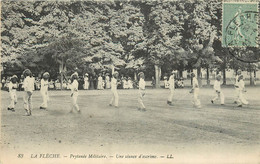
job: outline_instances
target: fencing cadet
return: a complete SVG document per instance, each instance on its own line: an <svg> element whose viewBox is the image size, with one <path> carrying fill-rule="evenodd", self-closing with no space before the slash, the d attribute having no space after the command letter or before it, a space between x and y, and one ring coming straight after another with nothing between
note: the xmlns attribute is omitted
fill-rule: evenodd
<svg viewBox="0 0 260 164"><path fill-rule="evenodd" d="M27 70L24 70L23 74L25 78L24 81L24 108L26 111L25 117L26 116L31 116L31 112L33 107L32 102L32 96L34 89L34 78L32 77L32 73L29 69L25 69Z"/></svg>
<svg viewBox="0 0 260 164"><path fill-rule="evenodd" d="M172 71L171 74L170 78L169 76L169 81L168 82L169 86L170 94L167 101L167 104L172 106L173 104L172 105L172 100L174 95L175 85L175 81L174 77L177 72L176 71Z"/></svg>
<svg viewBox="0 0 260 164"><path fill-rule="evenodd" d="M117 71L115 71L112 76L111 83L111 90L113 95L112 96L109 106L113 106L113 105L117 108L118 108L119 98L117 90L117 82L119 74Z"/></svg>
<svg viewBox="0 0 260 164"><path fill-rule="evenodd" d="M215 83L214 81L214 86L213 86L216 96L211 100L212 104L217 100L220 99L221 105L224 105L224 95L221 89L221 83L220 85L221 75L217 75L216 78Z"/></svg>
<svg viewBox="0 0 260 164"><path fill-rule="evenodd" d="M79 108L77 103L78 93L78 72L77 74L76 72L72 74L71 77L71 82L72 82L70 86L71 92L72 105L71 110L70 112L72 113L74 109L79 113L81 112Z"/></svg>
<svg viewBox="0 0 260 164"><path fill-rule="evenodd" d="M43 74L43 78L41 80L41 85L40 92L42 96L43 102L40 106L40 109L47 109L47 103L49 100L48 89L49 85L49 81L48 81L50 76L48 72L46 72Z"/></svg>
<svg viewBox="0 0 260 164"><path fill-rule="evenodd" d="M239 93L239 97L237 102L238 106L238 107L242 107L242 105L247 105L250 103L245 99L244 94L244 92L246 92L245 86L243 78L243 75L240 75L238 78Z"/></svg>
<svg viewBox="0 0 260 164"><path fill-rule="evenodd" d="M10 110L14 112L15 112L15 105L17 102L17 98L16 91L18 87L17 80L18 82L18 77L15 75L13 75L10 80L11 82L9 83L8 90L10 94L10 101L11 99L9 106L8 105L8 110Z"/></svg>
<svg viewBox="0 0 260 164"><path fill-rule="evenodd" d="M139 105L138 110L145 111L146 111L146 109L143 103L143 99L145 95L145 84L146 86L145 81L145 77L143 72L141 72L138 74L139 78L139 95L138 99Z"/></svg>
<svg viewBox="0 0 260 164"><path fill-rule="evenodd" d="M235 78L235 84L234 85L235 89L235 93L233 94L235 94L235 98L234 103L237 104L238 102L240 91L239 86L238 82L239 83L238 79L241 74L241 70L239 69L238 68L237 74Z"/></svg>
<svg viewBox="0 0 260 164"><path fill-rule="evenodd" d="M192 83L193 83L192 86L192 91L191 89L190 93L193 93L193 105L197 108L201 108L201 103L199 99L199 86L197 78L196 78L194 73L191 73L191 77L193 78Z"/></svg>

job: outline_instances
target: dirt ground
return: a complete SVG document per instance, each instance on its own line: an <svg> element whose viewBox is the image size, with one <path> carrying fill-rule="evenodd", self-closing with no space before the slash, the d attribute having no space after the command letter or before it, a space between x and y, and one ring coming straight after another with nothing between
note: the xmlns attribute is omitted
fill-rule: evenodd
<svg viewBox="0 0 260 164"><path fill-rule="evenodd" d="M166 101L169 93L168 89L147 89L144 102L148 111L142 112L137 110L137 100L138 90L119 90L119 109L108 106L111 96L110 90L90 91L79 91L78 104L82 112L69 113L70 109L70 91L49 91L50 99L48 110L40 110L39 107L42 101L39 91L33 92L33 107L32 116L22 116L26 113L23 107L22 92L17 92L18 100L15 112L8 111L9 97L8 92L1 92L1 106L1 158L3 164L20 163L86 163L94 163L98 162L105 163L220 163L260 163L260 113L259 88L252 87L247 89L246 95L250 105L240 108L233 104L233 88L224 88L226 106L220 106L219 101L211 105L210 99L215 96L213 90L209 88L200 89L201 109L193 108L191 101L192 97L188 88L182 89L176 89L174 100L174 106L167 106ZM93 159L75 159L71 154L77 155L92 154L100 155ZM40 153L60 154L61 158L53 158L39 159ZM141 155L151 155L145 159L130 159L131 155ZM23 154L22 158L17 156ZM38 155L35 160L34 155ZM101 159L101 154L105 157Z"/></svg>

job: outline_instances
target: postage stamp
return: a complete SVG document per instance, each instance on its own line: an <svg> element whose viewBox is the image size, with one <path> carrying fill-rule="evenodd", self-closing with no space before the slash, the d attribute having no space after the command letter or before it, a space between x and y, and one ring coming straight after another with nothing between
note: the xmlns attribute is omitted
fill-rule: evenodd
<svg viewBox="0 0 260 164"><path fill-rule="evenodd" d="M258 47L258 18L259 20L258 3L256 2L250 2L252 3L246 2L235 2L237 3L231 2L223 2L223 8L222 13L223 11L222 20L222 46L225 47Z"/></svg>

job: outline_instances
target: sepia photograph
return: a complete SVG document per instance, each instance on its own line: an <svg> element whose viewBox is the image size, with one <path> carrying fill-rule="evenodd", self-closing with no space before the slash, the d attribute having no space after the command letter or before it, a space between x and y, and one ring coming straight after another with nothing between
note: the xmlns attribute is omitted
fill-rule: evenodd
<svg viewBox="0 0 260 164"><path fill-rule="evenodd" d="M0 130L0 164L72 164L101 163L116 164L131 163L200 164L260 164L260 21L259 12L260 4L258 0L45 0L1 0L1 63Z"/></svg>

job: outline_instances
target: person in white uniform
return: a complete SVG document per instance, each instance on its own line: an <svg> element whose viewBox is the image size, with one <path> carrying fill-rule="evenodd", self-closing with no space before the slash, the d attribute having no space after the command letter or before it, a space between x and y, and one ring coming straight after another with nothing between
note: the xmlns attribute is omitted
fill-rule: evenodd
<svg viewBox="0 0 260 164"><path fill-rule="evenodd" d="M170 75L168 82L169 86L170 94L167 101L167 104L172 106L173 104L172 105L172 100L174 95L175 87L175 78L174 77L177 72L173 70L171 73L171 77Z"/></svg>
<svg viewBox="0 0 260 164"><path fill-rule="evenodd" d="M239 69L237 72L237 74L235 78L235 84L234 85L235 89L235 93L233 94L235 94L235 98L234 103L237 104L238 102L240 91L239 86L238 82L239 83L238 79L241 74L241 70Z"/></svg>
<svg viewBox="0 0 260 164"><path fill-rule="evenodd" d="M244 94L244 92L246 92L245 86L243 78L243 75L240 75L238 78L239 93L239 96L237 104L238 104L238 107L242 107L242 105L247 105L250 103L245 99Z"/></svg>
<svg viewBox="0 0 260 164"><path fill-rule="evenodd" d="M113 73L113 76L111 80L111 90L113 95L112 96L109 106L113 106L113 105L117 108L118 108L119 98L117 90L117 82L119 74L117 71Z"/></svg>
<svg viewBox="0 0 260 164"><path fill-rule="evenodd" d="M26 116L31 116L31 112L33 107L32 102L32 96L34 89L34 78L32 76L32 72L28 69L27 69L23 72L24 78L25 76L24 83L24 108L26 111L25 117Z"/></svg>
<svg viewBox="0 0 260 164"><path fill-rule="evenodd" d="M47 109L47 105L48 107L47 103L49 100L48 89L49 85L49 81L48 81L50 76L48 72L46 72L43 74L43 78L41 80L41 85L40 92L42 96L43 102L40 106L40 109Z"/></svg>
<svg viewBox="0 0 260 164"><path fill-rule="evenodd" d="M212 104L217 100L220 99L221 106L222 105L224 105L224 95L221 89L221 84L220 79L221 81L221 75L217 75L216 78L215 83L214 81L214 86L213 86L216 96L211 100Z"/></svg>
<svg viewBox="0 0 260 164"><path fill-rule="evenodd" d="M145 86L146 84L144 79L145 79L144 73L142 72L141 72L138 74L139 78L139 95L138 99L139 105L138 110L145 111L146 111L146 109L143 103L143 99L145 95Z"/></svg>
<svg viewBox="0 0 260 164"><path fill-rule="evenodd" d="M18 87L17 80L18 82L18 77L15 75L13 75L10 80L11 81L8 86L8 90L10 94L10 101L11 99L9 106L8 105L8 110L10 110L14 112L15 112L15 105L17 102L17 98L16 91Z"/></svg>
<svg viewBox="0 0 260 164"><path fill-rule="evenodd" d="M110 89L111 88L110 81L109 73L107 73L105 79L105 85L106 89Z"/></svg>
<svg viewBox="0 0 260 164"><path fill-rule="evenodd" d="M86 73L84 77L84 89L87 90L89 89L89 80L88 73Z"/></svg>
<svg viewBox="0 0 260 164"><path fill-rule="evenodd" d="M103 79L101 75L101 73L100 73L98 78L98 82L97 89L99 90L103 90L103 84L102 86L103 80Z"/></svg>
<svg viewBox="0 0 260 164"><path fill-rule="evenodd" d="M72 74L71 77L71 82L72 82L70 86L71 92L71 96L72 104L71 111L70 111L72 114L73 110L75 110L79 113L81 112L77 103L78 93L78 73L76 72Z"/></svg>
<svg viewBox="0 0 260 164"><path fill-rule="evenodd" d="M193 93L193 105L197 108L201 108L201 103L199 97L199 86L197 78L196 78L194 73L191 73L191 77L193 78L192 83L193 83L192 86L192 91L191 89L190 93Z"/></svg>

